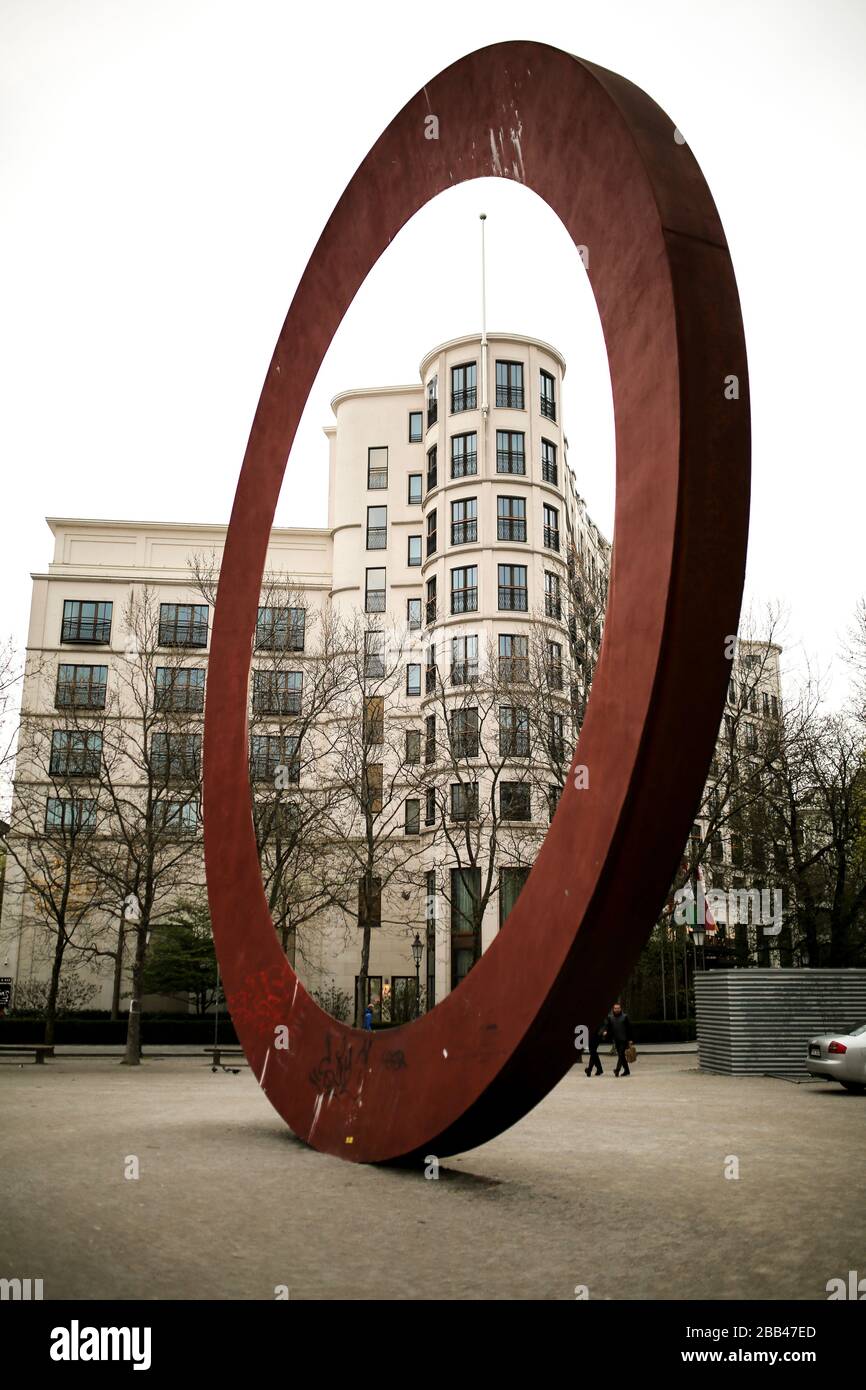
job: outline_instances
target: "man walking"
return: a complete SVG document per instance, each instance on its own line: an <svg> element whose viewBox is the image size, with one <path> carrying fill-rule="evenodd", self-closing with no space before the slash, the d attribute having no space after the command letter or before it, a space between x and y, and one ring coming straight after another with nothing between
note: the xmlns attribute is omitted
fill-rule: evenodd
<svg viewBox="0 0 866 1390"><path fill-rule="evenodd" d="M613 1074L617 1077L621 1074L629 1077L630 1071L626 1054L627 1048L632 1045L631 1030L631 1024L628 1016L622 1009L622 1005L618 1002L613 1005L611 1013L607 1017L605 1026L608 1035L613 1042L617 1052L617 1063Z"/></svg>
<svg viewBox="0 0 866 1390"><path fill-rule="evenodd" d="M603 1024L590 1030L588 1042L589 1061L584 1073L590 1078L593 1074L602 1075L603 1069L600 1058L598 1048L605 1035Z"/></svg>

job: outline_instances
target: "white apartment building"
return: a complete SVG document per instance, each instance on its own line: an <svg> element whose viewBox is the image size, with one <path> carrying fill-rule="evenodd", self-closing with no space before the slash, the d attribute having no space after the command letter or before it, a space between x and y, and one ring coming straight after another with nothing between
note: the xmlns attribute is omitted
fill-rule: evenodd
<svg viewBox="0 0 866 1390"><path fill-rule="evenodd" d="M399 730L400 758L388 766L396 741L389 737L381 762L365 767L365 794L381 805L385 786L401 813L388 815L386 838L402 845L402 865L365 904L372 924L368 991L385 1013L414 986L413 937L419 932L426 952L420 974L427 1008L457 984L501 927L556 807L556 768L567 763L601 636L611 549L588 515L568 460L561 416L564 361L554 347L523 335L493 334L457 338L426 353L414 385L344 390L333 399L334 422L329 427L329 505L327 528L276 528L265 567L270 594L260 611L251 681L251 766L253 791L284 764L287 722L301 709L317 638L330 620L363 635L364 674L374 681L364 696L363 718ZM197 768L213 602L193 569L220 565L224 526L51 518L55 555L46 572L34 574L22 718L50 735L50 776L18 763L16 797L45 793L45 827L62 827L65 815L97 815L87 782L98 779L103 737L86 720L135 718L128 697L112 706L112 689L125 688L136 644L123 619L131 596L146 590L158 611L154 680L186 719L182 740ZM298 929L291 954L310 989L334 986L352 996L359 967L358 903L353 916L332 903ZM0 972L18 982L46 976L52 952L14 862L9 863L0 934ZM454 866L453 845L489 802L497 829L495 858L476 869ZM171 793L164 813L179 830L200 840L198 793ZM291 755L299 789L340 772L318 756L303 757L295 742ZM92 1007L109 1007L113 984L111 970L94 957L86 964L99 988ZM469 935L466 896L483 877L485 889L480 933ZM538 746L530 737L530 702L542 695L546 734ZM101 905L95 932L115 933L123 905ZM151 755L171 764L171 735L151 735ZM190 891L203 883L200 850L184 869ZM532 660L539 650L548 687L539 691ZM55 775L83 801L77 810L51 778ZM536 746L548 749L550 767L533 767ZM63 724L73 703L80 712L81 729ZM361 832L351 816L346 822L346 844ZM254 717L279 715L273 734ZM279 670L268 668L268 654L280 649ZM377 687L386 667L395 680Z"/></svg>

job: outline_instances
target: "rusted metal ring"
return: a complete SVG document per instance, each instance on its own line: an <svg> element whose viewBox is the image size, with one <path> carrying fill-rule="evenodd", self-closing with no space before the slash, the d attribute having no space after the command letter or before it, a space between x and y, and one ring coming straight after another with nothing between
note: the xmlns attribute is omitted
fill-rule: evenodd
<svg viewBox="0 0 866 1390"><path fill-rule="evenodd" d="M736 284L719 217L697 163L666 113L628 80L544 44L513 41L484 48L448 67L409 101L371 149L335 207L299 284L269 367L241 471L224 553L213 630L205 727L205 851L214 936L235 1028L261 1087L292 1130L317 1149L355 1161L374 1162L464 1151L495 1136L534 1106L573 1065L575 1028L596 1024L638 957L672 880L712 756L730 671L725 639L736 632L744 577L749 497L749 414L745 347ZM586 256L609 355L616 421L617 487L613 563L603 646L575 762L588 769L589 787L567 786L533 871L505 926L463 984L420 1021L384 1034L366 1034L333 1021L309 997L279 948L263 891L251 819L246 716L251 648L267 545L286 462L309 391L330 341L366 274L406 221L432 197L459 182L493 174L523 182L552 207Z"/></svg>

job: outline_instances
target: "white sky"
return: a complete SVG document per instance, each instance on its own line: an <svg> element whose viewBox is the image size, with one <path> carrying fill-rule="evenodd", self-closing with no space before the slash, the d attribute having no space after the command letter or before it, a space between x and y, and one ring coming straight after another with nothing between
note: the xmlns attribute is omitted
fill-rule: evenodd
<svg viewBox="0 0 866 1390"><path fill-rule="evenodd" d="M0 542L0 633L25 638L31 571L45 569L52 551L44 515L225 522L263 378L284 315L322 226L350 176L384 126L428 77L476 46L516 37L541 39L621 72L651 93L683 132L708 178L729 239L743 303L753 401L754 487L748 593L787 605L788 666L809 658L827 671L858 596L865 592L862 343L865 314L863 158L866 123L866 5L860 0L605 0L485 5L392 3L299 5L290 0L0 0L0 456L3 472ZM576 253L558 220L533 194L504 180L463 185L431 204L403 231L363 286L323 366L289 464L277 522L325 524L328 401L344 387L414 381L421 355L440 340L479 328L478 212L488 213L488 326L536 335L559 346L569 362L563 414L579 485L597 522L610 535L613 506L613 451L609 380L594 303ZM834 695L844 696L847 673L837 661L832 671ZM725 565L708 535L708 564Z"/></svg>

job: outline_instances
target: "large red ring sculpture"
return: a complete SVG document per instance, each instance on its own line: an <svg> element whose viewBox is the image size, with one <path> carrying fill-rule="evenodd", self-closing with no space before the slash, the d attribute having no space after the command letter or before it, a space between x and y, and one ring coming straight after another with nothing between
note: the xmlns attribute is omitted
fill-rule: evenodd
<svg viewBox="0 0 866 1390"><path fill-rule="evenodd" d="M369 152L337 204L305 270L271 360L245 455L225 545L213 631L205 728L205 852L214 935L232 1017L249 1062L270 1101L297 1135L321 1151L363 1163L446 1155L482 1144L518 1120L558 1082L575 1060L574 1029L598 1022L640 953L674 876L712 756L730 672L726 639L737 630L747 543L750 444L746 354L735 278L717 211L699 167L668 116L641 90L617 75L542 43L508 42L481 49L445 69L406 105ZM435 195L461 181L491 174L522 181L554 208L577 245L584 246L609 356L616 421L617 481L614 547L605 635L575 762L588 767L589 787L566 789L532 873L507 923L462 986L416 1023L378 1035L336 1023L313 1002L281 952L268 912L255 847L248 776L247 703L252 640L268 541L288 454L311 386L332 337L368 271L408 219Z"/></svg>

